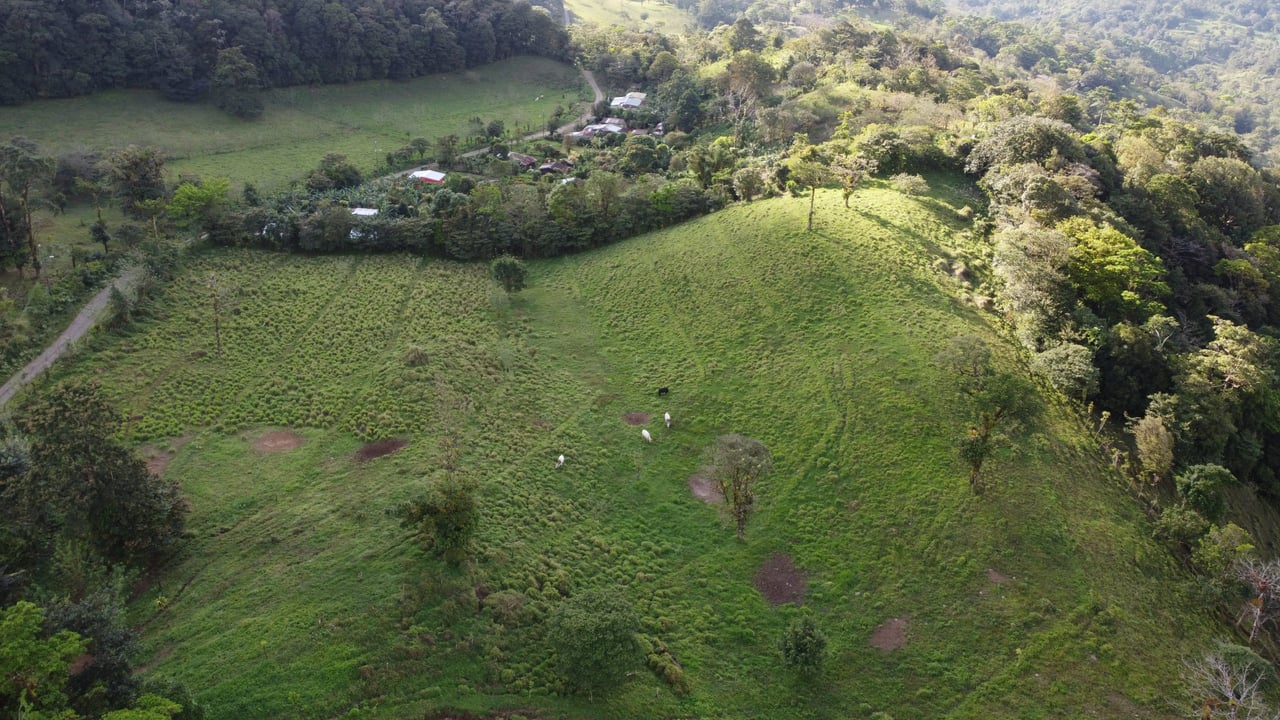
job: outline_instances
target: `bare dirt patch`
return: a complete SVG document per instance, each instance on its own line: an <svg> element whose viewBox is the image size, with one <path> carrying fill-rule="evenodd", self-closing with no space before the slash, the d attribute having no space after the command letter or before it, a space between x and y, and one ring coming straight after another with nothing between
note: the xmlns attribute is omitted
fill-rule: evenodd
<svg viewBox="0 0 1280 720"><path fill-rule="evenodd" d="M688 480L689 487L693 495L697 498L707 503L714 504L719 504L723 502L723 498L719 490L711 479L698 475L691 475Z"/></svg>
<svg viewBox="0 0 1280 720"><path fill-rule="evenodd" d="M261 453L278 453L296 449L303 444L303 437L293 431L281 430L267 433L254 442L253 449Z"/></svg>
<svg viewBox="0 0 1280 720"><path fill-rule="evenodd" d="M357 450L354 456L357 461L364 462L380 457L398 452L400 450L408 444L408 440L404 438L390 438L369 443Z"/></svg>
<svg viewBox="0 0 1280 720"><path fill-rule="evenodd" d="M176 455L179 449L192 438L188 434L172 439L167 447L161 447L157 445L144 445L139 449L139 453L145 460L148 472L157 475L162 475L166 467Z"/></svg>
<svg viewBox="0 0 1280 720"><path fill-rule="evenodd" d="M625 415L623 419L628 425L637 426L649 423L651 417L649 413L633 412Z"/></svg>
<svg viewBox="0 0 1280 720"><path fill-rule="evenodd" d="M990 567L986 572L987 579L994 584L1002 584L1009 582L1010 578L1002 573Z"/></svg>
<svg viewBox="0 0 1280 720"><path fill-rule="evenodd" d="M754 583L756 587L770 604L801 603L807 590L807 581L804 571L797 567L788 555L775 553L761 565L754 578Z"/></svg>
<svg viewBox="0 0 1280 720"><path fill-rule="evenodd" d="M909 625L909 618L904 616L900 618L893 618L886 621L876 628L870 639L870 644L880 650L887 652L893 651L905 646L907 639L907 632Z"/></svg>

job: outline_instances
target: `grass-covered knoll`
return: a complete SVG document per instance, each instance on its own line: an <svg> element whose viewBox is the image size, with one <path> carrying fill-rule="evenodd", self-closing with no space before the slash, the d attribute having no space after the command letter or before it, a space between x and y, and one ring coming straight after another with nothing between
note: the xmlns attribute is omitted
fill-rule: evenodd
<svg viewBox="0 0 1280 720"><path fill-rule="evenodd" d="M694 17L667 0L565 0L564 5L574 21L607 27L613 26L675 34L683 32L695 26Z"/></svg>
<svg viewBox="0 0 1280 720"><path fill-rule="evenodd" d="M363 170L371 170L384 161L386 154L418 136L431 139L448 134L466 134L469 119L502 120L512 131L541 130L558 105L569 110L592 95L573 67L541 57L519 57L466 71L402 81L374 81L344 85L276 89L265 93L266 112L258 121L236 119L205 103L174 103L148 91L112 91L75 99L39 101L0 112L0 137L24 135L38 142L46 152L58 154L80 149L106 150L133 144L159 147L172 159L168 166L172 174L191 173L206 177L228 177L237 183L251 182L272 190L306 174L326 152L344 153Z"/></svg>
<svg viewBox="0 0 1280 720"><path fill-rule="evenodd" d="M192 499L191 543L133 607L150 655L149 672L180 677L222 718L334 717L359 707L365 717L404 718L438 707L516 708L527 717L868 718L1168 717L1182 658L1200 650L1213 622L1183 597L1184 578L1067 412L1052 402L1020 450L990 462L988 494L973 497L953 445L966 416L951 381L929 361L955 334L978 333L994 346L1003 369L1017 371L1012 353L980 312L957 300L936 258L963 243L954 209L968 200L945 192L914 200L879 187L860 191L847 211L834 191L819 195L817 233L803 232L808 199L758 201L592 253L532 265L530 289L508 302L481 268L398 256L299 258L239 251L202 254L145 321L121 338L102 338L70 371L100 377L131 417L137 440L155 443ZM590 698L558 696L544 621L565 596L602 588L620 592L636 607L657 666L688 687L684 696L643 668L619 691ZM478 483L482 517L471 564L455 571L414 549L384 509L419 492L442 465L439 438L452 427L464 438L463 472ZM737 431L764 441L776 462L743 543L688 486L717 434ZM821 675L808 681L784 670L777 640L802 608L769 605L752 583L760 566L778 553L790 559L807 578L802 604L829 640L831 657ZM236 291L217 361L203 280L211 272ZM363 463L352 458L363 439L407 437L401 452ZM276 454L253 448L264 433L282 426L302 434L302 447ZM645 444L626 414L648 412L655 444Z"/></svg>

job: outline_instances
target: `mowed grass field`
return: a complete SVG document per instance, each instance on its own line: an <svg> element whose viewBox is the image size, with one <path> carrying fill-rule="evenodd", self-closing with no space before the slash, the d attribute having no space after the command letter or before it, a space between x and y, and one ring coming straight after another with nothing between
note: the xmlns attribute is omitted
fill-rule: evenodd
<svg viewBox="0 0 1280 720"><path fill-rule="evenodd" d="M539 718L921 718L1162 718L1179 708L1181 659L1202 652L1215 633L1215 621L1185 598L1187 581L1065 409L1052 403L1020 447L988 463L989 493L975 498L952 446L966 417L951 381L930 360L955 335L975 332L994 345L1004 369L1018 371L1014 354L987 316L960 301L935 259L963 242L954 209L969 200L942 190L919 200L871 186L845 210L836 192L819 194L817 233L803 232L808 199L763 200L591 253L531 265L531 287L510 301L486 278L485 267L400 256L303 258L243 251L198 254L148 318L121 337L102 336L62 374L98 377L129 416L132 435L191 496L190 539L165 571L141 585L131 613L144 634L146 673L181 678L219 718L430 717L439 709L508 710ZM593 588L610 588L635 604L649 646L665 646L682 670L689 693L682 695L642 665L618 691L590 698L559 695L543 621L563 598ZM469 564L457 570L416 549L385 509L417 494L442 470L441 437L449 431L462 437L462 472L477 483L482 520ZM739 431L764 441L775 459L743 542L689 487L717 434ZM785 670L776 643L789 621L807 611L829 638L831 657L820 677L805 680ZM798 569L799 602L772 606L755 586L762 565L783 557ZM223 317L224 357L217 360L204 280L211 272L234 291ZM362 462L353 455L367 440L406 438L401 452ZM261 443L283 430L298 447ZM624 420L632 412L651 416L641 427Z"/></svg>
<svg viewBox="0 0 1280 720"><path fill-rule="evenodd" d="M0 112L0 137L23 135L37 141L46 152L54 155L82 149L103 151L132 144L159 147L170 159L167 167L174 178L184 173L207 177L228 177L238 185L250 181L264 190L276 190L305 175L328 152L344 153L363 170L370 171L384 162L386 154L418 136L432 140L447 134L466 135L470 118L503 121L509 130L522 133L541 130L558 105L572 112L591 101L590 91L575 68L541 57L520 57L469 70L402 81L373 81L343 85L273 89L265 93L266 112L259 120L245 121L229 116L207 103L172 103L149 91L111 91L80 98L34 102Z"/></svg>

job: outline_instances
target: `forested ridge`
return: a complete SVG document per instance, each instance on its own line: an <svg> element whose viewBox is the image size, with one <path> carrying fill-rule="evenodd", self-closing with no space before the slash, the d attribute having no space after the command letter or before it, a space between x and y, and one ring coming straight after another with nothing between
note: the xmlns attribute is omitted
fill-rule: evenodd
<svg viewBox="0 0 1280 720"><path fill-rule="evenodd" d="M1280 65L1280 7L1258 0L1195 1L1168 3L1143 0L1119 3L1078 0L1042 4L1023 0L951 0L953 11L943 23L954 36L965 38L993 56L1001 56L1024 69L1054 76L1083 92L1106 87L1118 93L1139 90L1156 101L1202 113L1221 126L1241 134L1268 162L1280 125L1280 110L1275 101L1280 93L1276 78ZM975 13L990 17L964 17Z"/></svg>
<svg viewBox="0 0 1280 720"><path fill-rule="evenodd" d="M65 0L3 0L0 4L0 104L16 104L34 99L75 96L111 88L156 88L172 99L193 100L213 91L251 91L260 87L343 82L385 78L402 79L480 65L519 54L563 55L568 40L556 17L521 0L347 0L328 2L321 0L216 0L209 2L186 0Z"/></svg>

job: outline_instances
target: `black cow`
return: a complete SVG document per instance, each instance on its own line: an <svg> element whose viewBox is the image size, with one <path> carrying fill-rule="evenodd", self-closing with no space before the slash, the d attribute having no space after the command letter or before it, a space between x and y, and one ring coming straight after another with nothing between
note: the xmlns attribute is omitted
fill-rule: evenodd
<svg viewBox="0 0 1280 720"><path fill-rule="evenodd" d="M665 386L658 388L657 392L658 396L665 396L669 394L670 388Z"/></svg>

